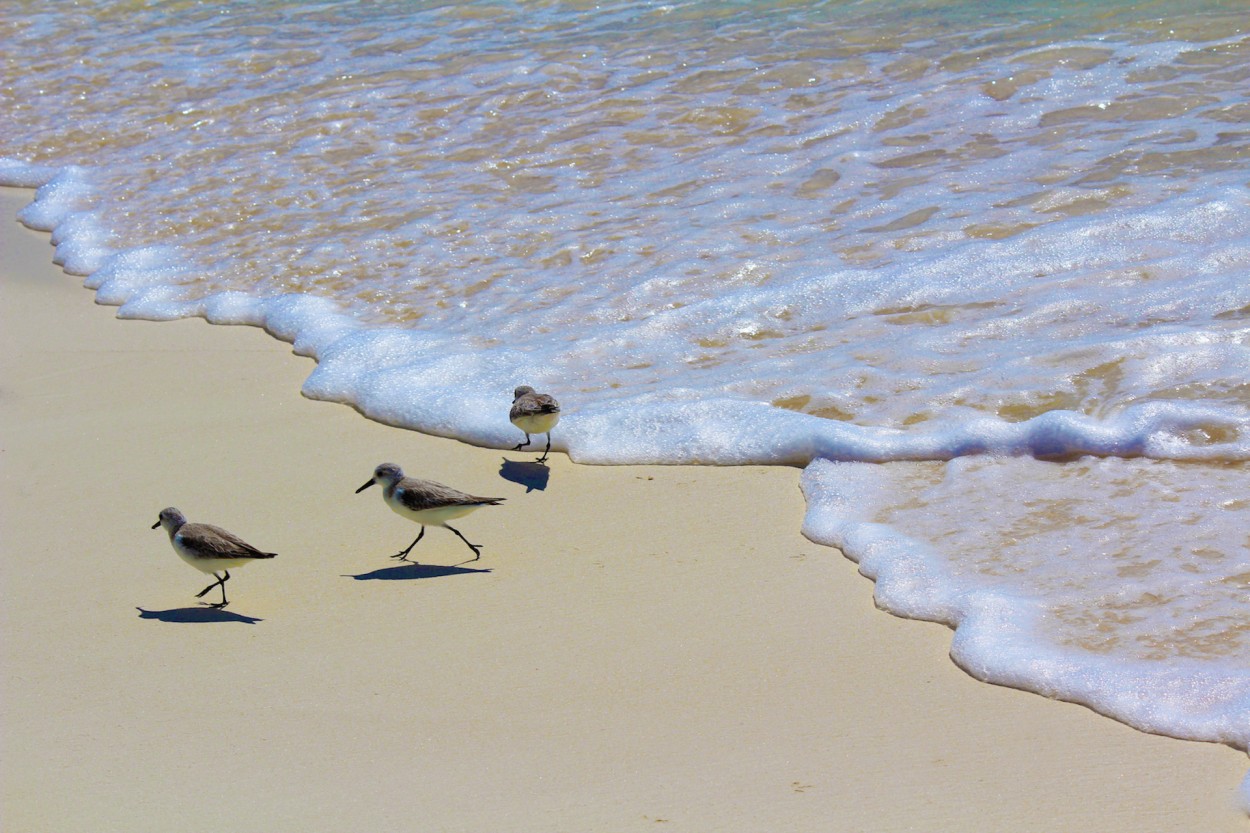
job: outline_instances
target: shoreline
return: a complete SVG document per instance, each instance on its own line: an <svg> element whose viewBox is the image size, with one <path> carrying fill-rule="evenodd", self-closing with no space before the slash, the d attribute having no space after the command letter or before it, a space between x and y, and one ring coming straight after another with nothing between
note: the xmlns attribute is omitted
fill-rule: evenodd
<svg viewBox="0 0 1250 833"><path fill-rule="evenodd" d="M504 461L529 462L534 456L476 447L370 422L348 407L305 399L298 390L314 365L259 329L184 322L119 321L54 264L47 236L20 227L14 216L32 192L3 187L0 202L6 346L2 395L5 624L3 816L8 830L124 830L173 823L190 830L420 829L457 831L674 830L1246 831L1250 826L1237 801L1247 757L1231 748L1143 734L1075 705L977 682L949 661L950 629L892 617L872 606L872 586L842 554L803 539L799 470L788 467L583 466L554 453L544 490L501 477ZM484 553L476 563L453 534L431 528L413 554L425 567L400 567L385 557L411 541L416 527L390 513L374 490L352 494L386 460L466 491L508 499L456 524ZM220 524L280 557L231 575L230 606L217 616L195 606L206 577L183 565L151 523L171 503L195 520Z"/></svg>

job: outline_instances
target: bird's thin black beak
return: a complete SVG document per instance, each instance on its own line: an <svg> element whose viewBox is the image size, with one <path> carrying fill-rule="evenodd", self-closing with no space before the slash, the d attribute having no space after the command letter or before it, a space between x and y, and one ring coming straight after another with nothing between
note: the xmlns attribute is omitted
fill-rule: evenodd
<svg viewBox="0 0 1250 833"><path fill-rule="evenodd" d="M357 489L356 492L357 494L376 483L376 480L370 478L370 480Z"/></svg>
<svg viewBox="0 0 1250 833"><path fill-rule="evenodd" d="M160 528L161 523L159 519L156 523L152 525L151 529L156 530L159 526Z"/></svg>

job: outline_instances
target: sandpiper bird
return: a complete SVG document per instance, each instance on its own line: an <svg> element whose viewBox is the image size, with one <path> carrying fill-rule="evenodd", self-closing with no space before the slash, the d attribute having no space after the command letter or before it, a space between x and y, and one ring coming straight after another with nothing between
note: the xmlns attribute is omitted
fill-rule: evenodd
<svg viewBox="0 0 1250 833"><path fill-rule="evenodd" d="M153 525L152 530L162 526L169 535L173 548L184 561L203 572L211 574L218 580L197 594L197 598L202 598L215 586L221 586L222 602L210 606L219 608L228 605L224 583L231 578L228 569L241 567L259 559L269 559L275 557L276 553L261 551L230 532L214 525L201 523L188 523L184 515L176 508L170 507L160 511L158 522ZM219 569L223 575L216 575Z"/></svg>
<svg viewBox="0 0 1250 833"><path fill-rule="evenodd" d="M376 467L372 478L355 491L359 493L377 483L383 484L383 496L388 506L396 513L421 525L421 531L413 542L405 549L391 557L407 562L407 556L424 535L426 525L442 526L453 532L474 551L476 561L480 556L479 546L470 542L457 530L447 524L448 520L461 517L483 506L501 504L505 498L480 497L468 494L436 482L407 477L397 464L385 463Z"/></svg>
<svg viewBox="0 0 1250 833"><path fill-rule="evenodd" d="M510 413L510 421L527 435L525 441L512 449L517 451L531 443L530 433L545 433L547 437L546 447L539 462L546 461L551 445L550 430L559 422L560 406L551 395L536 393L532 387L523 385L514 389L514 398Z"/></svg>

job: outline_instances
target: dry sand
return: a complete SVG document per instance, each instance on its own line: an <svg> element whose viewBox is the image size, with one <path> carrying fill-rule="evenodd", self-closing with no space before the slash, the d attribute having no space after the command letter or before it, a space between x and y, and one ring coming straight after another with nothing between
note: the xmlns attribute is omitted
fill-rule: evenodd
<svg viewBox="0 0 1250 833"><path fill-rule="evenodd" d="M12 220L31 193L4 188L0 214L3 324L3 829L29 831L598 831L1247 831L1235 792L1248 760L1233 749L1144 735L1079 707L973 681L949 661L946 628L893 618L873 608L870 585L841 554L802 539L798 471L780 468L587 467L553 456L547 489L531 491L500 477L501 463L533 456L472 447L372 423L344 406L305 400L297 392L312 364L259 330L185 322L121 322L51 263L49 241ZM417 528L387 510L377 489L353 494L377 463L387 461L469 491L508 498L458 524L484 556L455 570L400 566L386 557L411 541ZM229 607L219 614L198 606L193 594L209 582L175 557L165 534L148 528L170 503L281 555L232 574ZM471 553L448 531L431 528L413 555L428 565L458 565Z"/></svg>

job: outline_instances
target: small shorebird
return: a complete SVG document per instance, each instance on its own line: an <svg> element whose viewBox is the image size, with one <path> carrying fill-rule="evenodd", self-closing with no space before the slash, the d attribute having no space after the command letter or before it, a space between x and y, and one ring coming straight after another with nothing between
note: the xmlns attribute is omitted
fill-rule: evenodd
<svg viewBox="0 0 1250 833"><path fill-rule="evenodd" d="M170 507L160 511L158 522L153 525L152 530L162 526L169 535L173 548L184 561L203 572L211 574L218 580L197 594L197 598L202 598L215 586L221 586L222 602L210 606L219 608L228 605L224 583L230 578L228 568L239 568L259 559L269 559L275 557L276 553L262 552L232 533L215 525L200 523L188 523L184 515L176 508ZM218 570L222 572L221 576L216 575Z"/></svg>
<svg viewBox="0 0 1250 833"><path fill-rule="evenodd" d="M479 546L470 542L456 529L448 525L446 521L464 516L483 506L501 504L505 498L480 497L468 494L436 482L407 477L397 464L385 463L376 467L372 478L356 490L357 494L377 483L383 484L383 497L389 507L396 513L421 525L421 531L415 540L405 549L391 557L407 562L407 556L424 535L426 525L442 526L453 532L474 551L476 561L480 556Z"/></svg>
<svg viewBox="0 0 1250 833"><path fill-rule="evenodd" d="M536 393L532 387L523 385L514 389L514 398L510 413L510 421L526 435L525 442L519 444L511 450L519 450L531 443L530 433L545 433L547 437L546 447L539 462L546 461L551 445L550 431L558 423L560 415L560 406L551 395Z"/></svg>

